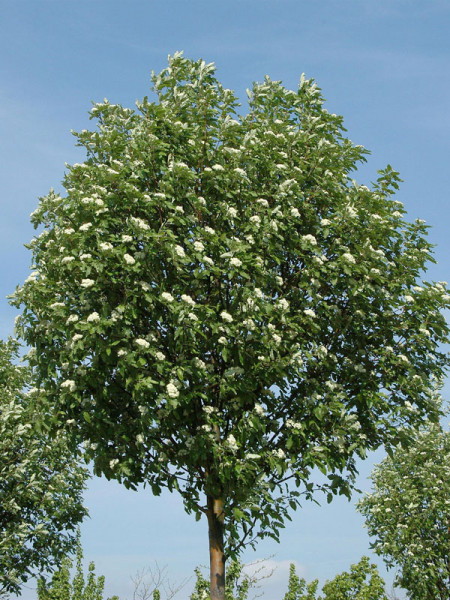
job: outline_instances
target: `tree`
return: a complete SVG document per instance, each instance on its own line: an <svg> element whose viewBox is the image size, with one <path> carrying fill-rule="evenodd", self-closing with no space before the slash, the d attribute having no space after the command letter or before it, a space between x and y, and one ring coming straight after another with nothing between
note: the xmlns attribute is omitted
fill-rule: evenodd
<svg viewBox="0 0 450 600"><path fill-rule="evenodd" d="M449 527L450 519L450 431L444 431L435 424L417 434L414 446L408 449L399 448L377 466L372 474L373 491L365 495L359 503L359 509L365 517L369 535L375 538L372 546L377 554L383 557L388 567L397 566L399 570L394 584L406 589L409 597L415 600L448 600L450 593Z"/></svg>
<svg viewBox="0 0 450 600"><path fill-rule="evenodd" d="M290 566L289 589L283 600L319 600L388 600L385 591L385 584L378 571L376 565L369 563L368 557L363 556L359 563L355 565L351 565L350 572L344 572L338 575L332 580L325 583L322 590L324 595L317 597L318 579L308 584L302 577L301 579L296 575L294 564Z"/></svg>
<svg viewBox="0 0 450 600"><path fill-rule="evenodd" d="M92 561L88 567L88 575L86 581L84 575L82 566L83 554L79 531L77 535L75 573L71 582L70 578L70 572L73 566L73 561L69 555L65 555L62 560L60 568L54 573L49 584L42 577L38 579L37 600L102 600L104 591L105 576L95 576L95 565ZM118 596L114 596L108 600L118 600Z"/></svg>
<svg viewBox="0 0 450 600"><path fill-rule="evenodd" d="M74 134L87 153L85 163L68 166L63 197L51 190L32 215L33 224L44 229L30 242L35 270L15 295L15 305L25 307L17 330L35 350L32 360L54 413L54 428L65 427L75 444L84 441L95 471L133 488L144 482L158 495L164 486L181 493L187 511L208 518L212 600L224 599L225 560L265 535L277 539L290 510L315 494L310 472L317 466L328 478L322 486L330 501L334 493L350 494L357 457L383 444L406 442L413 428L427 417L438 418L429 380L443 375L447 357L437 347L449 335L441 310L450 300L444 284L418 283L418 278L432 259L424 221L405 222L403 204L392 199L400 177L388 165L371 190L354 182L349 175L368 152L344 138L342 118L326 111L318 85L302 77L296 93L267 78L249 93L249 113L239 118L237 98L216 79L214 65L186 59L179 52L169 59L169 67L152 78L158 101L137 103L137 111L103 101L90 110L99 128Z"/></svg>
<svg viewBox="0 0 450 600"><path fill-rule="evenodd" d="M0 592L20 594L21 585L33 576L51 570L62 556L73 548L76 540L73 532L87 513L82 504L82 494L88 472L79 466L72 453L68 452L64 437L61 433L51 441L39 430L39 421L47 417L38 410L40 397L37 389L28 389L33 379L29 367L17 365L19 346L17 341L10 339L6 342L0 340L0 551Z"/></svg>

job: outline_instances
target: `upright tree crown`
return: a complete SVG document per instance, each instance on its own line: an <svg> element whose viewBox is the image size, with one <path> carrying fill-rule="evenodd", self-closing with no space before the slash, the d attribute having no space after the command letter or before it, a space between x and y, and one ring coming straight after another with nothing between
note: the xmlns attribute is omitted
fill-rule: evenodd
<svg viewBox="0 0 450 600"><path fill-rule="evenodd" d="M163 486L180 491L187 509L199 517L210 509L202 498L220 499L230 555L264 534L276 537L289 507L297 507L300 493L287 485L291 479L307 495L314 493L309 472L317 466L329 477L325 490L349 494L357 456L382 444L397 444L426 416L437 417L430 380L442 376L447 358L437 349L449 333L440 309L450 304L445 284L422 283L417 279L432 259L424 221L405 222L403 204L392 199L399 175L388 166L370 189L351 180L351 173L368 152L345 138L341 117L329 113L317 84L303 77L295 92L268 78L251 89L248 114L239 116L236 96L215 78L215 65L186 59L178 52L153 80L157 102L145 98L133 111L105 100L90 110L98 129L75 133L78 143L87 149L87 161L67 167L64 197L52 191L41 200L31 219L43 231L30 243L36 268L14 297L25 309L18 330L35 350L30 357L53 408L55 423L68 428L75 443L83 441L96 471L133 487L145 481L157 495Z"/></svg>
<svg viewBox="0 0 450 600"><path fill-rule="evenodd" d="M22 584L35 575L43 575L52 570L64 554L74 548L76 540L75 529L88 512L82 504L82 496L88 474L86 470L79 466L75 457L69 452L63 434L50 441L36 426L43 414L38 390L31 387L33 380L29 368L17 364L19 348L17 341L10 339L6 342L0 341L0 596L11 593L20 594Z"/></svg>
<svg viewBox="0 0 450 600"><path fill-rule="evenodd" d="M374 540L372 546L376 553L384 558L387 565L398 569L394 584L407 590L409 599L432 598L444 600L450 597L449 525L450 519L450 430L445 431L437 424L417 432L414 445L409 449L397 448L392 457L387 457L375 469L372 476L374 490L365 495L358 505L359 510L365 517L369 534Z"/></svg>

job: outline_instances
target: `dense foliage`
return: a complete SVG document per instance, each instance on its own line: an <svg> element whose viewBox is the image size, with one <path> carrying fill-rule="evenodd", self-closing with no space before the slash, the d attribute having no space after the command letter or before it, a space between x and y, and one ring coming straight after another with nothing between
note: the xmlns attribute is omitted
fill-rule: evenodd
<svg viewBox="0 0 450 600"><path fill-rule="evenodd" d="M318 85L303 77L295 92L268 78L249 91L249 113L239 117L236 95L216 80L214 64L188 60L179 53L169 59L169 67L153 78L157 101L142 100L134 111L104 100L90 110L98 128L74 134L88 154L84 163L67 166L63 195L50 191L32 215L32 222L43 230L30 242L35 270L15 295L15 303L24 309L17 329L33 349L29 355L53 413L52 427L66 429L74 444L83 441L96 471L133 488L144 481L158 495L164 485L181 493L187 511L208 516L213 541L226 534L225 556L235 556L244 545L268 534L276 539L290 508L297 508L301 494L312 497L311 470L317 467L327 475L325 492L350 494L357 456L363 457L367 450L407 440L416 424L439 415L431 391L431 379L441 377L447 360L438 348L449 333L441 312L450 299L444 283L425 283L419 279L432 259L424 221L406 222L402 203L392 199L400 177L388 165L370 189L351 180L352 172L368 152L345 137L342 118L327 111Z"/></svg>
<svg viewBox="0 0 450 600"><path fill-rule="evenodd" d="M359 504L359 509L365 517L369 534L374 538L373 549L385 559L388 566L397 568L396 584L406 589L411 600L447 600L450 596L450 540L449 535L450 513L450 433L435 425L417 435L414 446L407 450L399 448L374 469L372 476L374 490L365 496Z"/></svg>
<svg viewBox="0 0 450 600"><path fill-rule="evenodd" d="M65 436L61 433L51 441L40 430L39 423L48 417L40 409L40 392L31 386L33 379L29 367L17 365L19 348L17 341L0 341L0 592L20 593L21 585L31 577L51 570L62 556L74 546L75 540L74 530L88 512L82 504L82 496L87 476L86 470L80 467L72 454L68 451Z"/></svg>
<svg viewBox="0 0 450 600"><path fill-rule="evenodd" d="M73 560L67 555L63 558L60 568L53 575L49 583L42 577L38 579L37 596L37 600L103 600L105 580L104 576L96 576L95 571L95 565L92 561L88 567L88 573L86 578L83 571L83 552L79 535L77 535L76 556L75 566ZM71 580L71 570L75 567L75 572ZM118 600L117 595L108 600Z"/></svg>
<svg viewBox="0 0 450 600"><path fill-rule="evenodd" d="M318 580L312 582L307 584L305 580L296 576L294 565L290 567L289 588L283 600L388 600L385 591L385 584L378 571L376 565L370 563L368 558L364 556L357 565L351 565L350 571L339 574L332 580L326 582L323 586L322 591L323 595L317 596Z"/></svg>

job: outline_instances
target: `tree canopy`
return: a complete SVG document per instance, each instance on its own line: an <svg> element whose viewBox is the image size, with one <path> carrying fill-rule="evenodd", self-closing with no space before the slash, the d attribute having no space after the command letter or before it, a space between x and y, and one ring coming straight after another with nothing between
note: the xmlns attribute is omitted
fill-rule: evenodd
<svg viewBox="0 0 450 600"><path fill-rule="evenodd" d="M398 568L395 584L407 589L409 599L418 600L432 598L438 600L448 599L450 595L449 525L450 521L450 432L442 430L438 425L433 425L417 434L414 446L408 449L399 448L389 457L376 467L372 475L373 491L365 495L358 508L365 517L369 534L374 539L372 546L376 553L383 557L388 566Z"/></svg>
<svg viewBox="0 0 450 600"><path fill-rule="evenodd" d="M47 417L39 411L39 391L31 387L32 377L29 367L17 365L19 347L17 341L11 340L0 342L0 592L19 593L23 583L33 576L46 573L54 567L62 556L74 547L76 540L74 531L87 512L82 503L82 494L87 476L87 471L78 465L72 454L68 451L63 434L59 434L55 439L49 440L35 425Z"/></svg>
<svg viewBox="0 0 450 600"><path fill-rule="evenodd" d="M322 488L330 494L350 493L356 456L364 456L367 450L407 440L413 428L427 417L438 418L430 380L441 377L447 362L438 345L449 335L441 310L450 300L445 284L419 281L432 257L424 221L406 222L404 205L393 198L400 176L388 165L370 189L353 181L352 173L368 152L345 137L342 118L327 111L318 85L302 76L296 92L267 77L249 92L248 113L241 115L236 95L215 79L215 65L187 59L177 52L162 73L152 76L156 100L145 99L133 110L105 101L94 105L90 113L98 128L73 133L88 155L84 163L67 165L63 196L50 190L31 217L40 232L30 243L35 270L15 294L15 303L25 307L17 329L33 349L31 359L52 410L54 426L66 428L74 444L84 441L95 470L134 488L143 481L158 495L164 485L181 493L187 511L207 516L216 540L226 533L225 556L233 556L246 544L267 535L277 538L289 509L298 507L300 495L313 496L312 469L319 467L329 478Z"/></svg>

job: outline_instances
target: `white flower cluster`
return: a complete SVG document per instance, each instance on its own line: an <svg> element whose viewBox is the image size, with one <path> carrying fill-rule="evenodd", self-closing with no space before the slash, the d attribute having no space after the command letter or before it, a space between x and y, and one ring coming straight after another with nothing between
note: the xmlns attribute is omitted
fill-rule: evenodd
<svg viewBox="0 0 450 600"><path fill-rule="evenodd" d="M92 223L90 222L86 222L88 223L85 223L79 227L79 231L87 231L92 227Z"/></svg>
<svg viewBox="0 0 450 600"><path fill-rule="evenodd" d="M130 265L134 265L136 263L136 259L135 261L134 257L127 253L124 254L124 259L126 263Z"/></svg>
<svg viewBox="0 0 450 600"><path fill-rule="evenodd" d="M179 396L179 392L178 389L173 381L171 381L166 387L166 391L168 396L171 398L176 398Z"/></svg>
<svg viewBox="0 0 450 600"><path fill-rule="evenodd" d="M223 320L227 322L231 323L233 320L232 316L227 312L226 311L222 311L220 315Z"/></svg>
<svg viewBox="0 0 450 600"><path fill-rule="evenodd" d="M234 452L238 450L239 448L236 441L235 437L231 434L229 434L226 440L227 445L231 451L232 450Z"/></svg>
<svg viewBox="0 0 450 600"><path fill-rule="evenodd" d="M193 245L194 246L194 250L198 252L202 252L204 249L204 244L200 241L195 241Z"/></svg>
<svg viewBox="0 0 450 600"><path fill-rule="evenodd" d="M71 392L73 392L76 388L76 386L75 381L71 380L64 380L66 381L62 382L60 387L62 388L66 388Z"/></svg>
<svg viewBox="0 0 450 600"><path fill-rule="evenodd" d="M95 283L95 281L91 279L82 279L81 283L81 287L86 288L92 287Z"/></svg>
<svg viewBox="0 0 450 600"><path fill-rule="evenodd" d="M161 294L161 298L167 302L171 303L171 302L175 301L174 300L173 296L169 293L168 292L164 292Z"/></svg>
<svg viewBox="0 0 450 600"><path fill-rule="evenodd" d="M100 317L98 313L96 312L92 312L87 318L87 322L98 322L100 319Z"/></svg>
<svg viewBox="0 0 450 600"><path fill-rule="evenodd" d="M239 267L242 265L242 261L238 258L236 257L232 257L230 260L230 265L234 267Z"/></svg>
<svg viewBox="0 0 450 600"><path fill-rule="evenodd" d="M342 257L345 261L352 264L356 264L356 261L354 257L351 253L347 252L343 254Z"/></svg>
<svg viewBox="0 0 450 600"><path fill-rule="evenodd" d="M146 340L142 338L137 338L135 341L136 344L141 347L146 349L150 347L150 343Z"/></svg>
<svg viewBox="0 0 450 600"><path fill-rule="evenodd" d="M193 307L197 304L196 303L189 295L183 294L182 293L181 298L182 300L189 305Z"/></svg>
<svg viewBox="0 0 450 600"><path fill-rule="evenodd" d="M107 242L102 242L104 243L100 243L99 248L104 251L108 251L113 249L113 245L111 243Z"/></svg>
<svg viewBox="0 0 450 600"><path fill-rule="evenodd" d="M288 310L289 306L289 302L284 298L280 298L277 303L279 307L283 309L284 310Z"/></svg>
<svg viewBox="0 0 450 600"><path fill-rule="evenodd" d="M133 217L131 217L130 220L134 226L135 226L139 229L144 230L149 230L150 228L150 226L143 220L139 218Z"/></svg>
<svg viewBox="0 0 450 600"><path fill-rule="evenodd" d="M176 253L178 257L183 258L185 257L185 252L182 246L178 245L176 245L175 248L175 253Z"/></svg>
<svg viewBox="0 0 450 600"><path fill-rule="evenodd" d="M312 245L317 245L317 241L315 237L311 234L307 234L301 237L303 241Z"/></svg>

